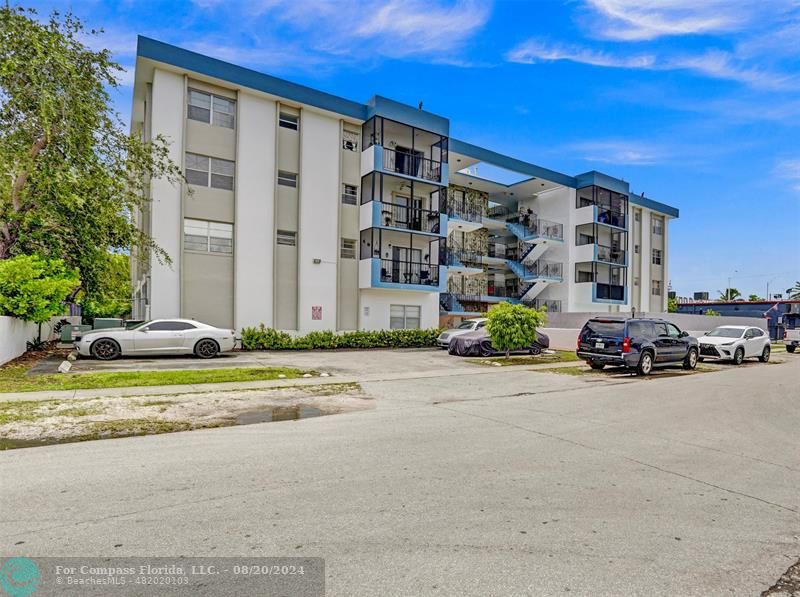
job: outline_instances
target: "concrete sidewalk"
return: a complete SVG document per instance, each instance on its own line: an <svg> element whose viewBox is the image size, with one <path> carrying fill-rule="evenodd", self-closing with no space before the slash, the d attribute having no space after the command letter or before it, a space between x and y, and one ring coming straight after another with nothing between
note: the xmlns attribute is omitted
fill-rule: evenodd
<svg viewBox="0 0 800 597"><path fill-rule="evenodd" d="M189 393L255 390L300 386L424 379L428 378L484 374L499 371L548 369L569 366L585 366L583 362L573 361L532 365L520 365L497 367L472 363L468 363L468 368L456 367L418 371L376 373L344 377L334 376L324 377L279 379L275 380L146 386L137 386L110 388L93 388L87 389L0 393L0 402L25 401L66 400L72 399L79 400L100 397L111 397L173 395Z"/></svg>

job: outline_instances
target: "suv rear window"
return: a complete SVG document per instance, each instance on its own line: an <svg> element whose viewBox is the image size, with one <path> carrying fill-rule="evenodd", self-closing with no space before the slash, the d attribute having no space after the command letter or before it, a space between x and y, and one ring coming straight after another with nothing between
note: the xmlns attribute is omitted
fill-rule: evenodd
<svg viewBox="0 0 800 597"><path fill-rule="evenodd" d="M624 332L625 322L623 321L616 322L604 321L596 321L590 320L585 325L583 331L583 335L589 334L594 335L617 337L624 337Z"/></svg>
<svg viewBox="0 0 800 597"><path fill-rule="evenodd" d="M628 321L628 336L634 338L651 338L655 337L654 327L652 322L644 321Z"/></svg>

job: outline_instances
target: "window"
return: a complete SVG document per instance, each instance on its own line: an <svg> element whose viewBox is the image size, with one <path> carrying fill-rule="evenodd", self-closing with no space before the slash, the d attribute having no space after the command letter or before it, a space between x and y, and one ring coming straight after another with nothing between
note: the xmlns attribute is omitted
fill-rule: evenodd
<svg viewBox="0 0 800 597"><path fill-rule="evenodd" d="M662 294L662 282L659 280L653 280L652 283L652 295L655 296L661 296Z"/></svg>
<svg viewBox="0 0 800 597"><path fill-rule="evenodd" d="M284 186L296 188L297 186L297 174L285 171L279 170L278 175L278 184Z"/></svg>
<svg viewBox="0 0 800 597"><path fill-rule="evenodd" d="M674 325L670 323L667 323L666 326L668 335L672 338L679 338L681 335L681 331Z"/></svg>
<svg viewBox="0 0 800 597"><path fill-rule="evenodd" d="M655 265L661 265L662 263L662 251L659 249L653 249L652 252L652 263Z"/></svg>
<svg viewBox="0 0 800 597"><path fill-rule="evenodd" d="M184 249L189 251L224 254L232 254L233 248L233 224L191 219L186 218L184 222Z"/></svg>
<svg viewBox="0 0 800 597"><path fill-rule="evenodd" d="M654 326L657 337L667 337L669 336L666 323L659 323L657 322L653 324Z"/></svg>
<svg viewBox="0 0 800 597"><path fill-rule="evenodd" d="M159 321L151 324L142 329L142 331L183 331L193 329L197 327L187 322L173 321Z"/></svg>
<svg viewBox="0 0 800 597"><path fill-rule="evenodd" d="M663 235L663 220L660 218L653 218L652 223L652 233L656 235Z"/></svg>
<svg viewBox="0 0 800 597"><path fill-rule="evenodd" d="M341 250L340 254L342 259L356 259L356 249L357 243L355 239L351 239L341 238Z"/></svg>
<svg viewBox="0 0 800 597"><path fill-rule="evenodd" d="M656 336L651 322L641 321L634 321L636 320L628 322L627 336L634 338L652 338Z"/></svg>
<svg viewBox="0 0 800 597"><path fill-rule="evenodd" d="M641 213L639 210L635 210L634 213L634 218L636 222L641 222Z"/></svg>
<svg viewBox="0 0 800 597"><path fill-rule="evenodd" d="M636 286L638 287L640 283L640 279L639 277L635 277L634 280L634 286Z"/></svg>
<svg viewBox="0 0 800 597"><path fill-rule="evenodd" d="M390 305L390 329L420 329L420 318L421 306L399 305Z"/></svg>
<svg viewBox="0 0 800 597"><path fill-rule="evenodd" d="M288 129L297 131L299 128L299 118L297 115L281 112L279 118L279 126Z"/></svg>
<svg viewBox="0 0 800 597"><path fill-rule="evenodd" d="M281 230L277 230L276 241L278 245L296 246L296 232L290 231Z"/></svg>
<svg viewBox="0 0 800 597"><path fill-rule="evenodd" d="M349 151L358 152L359 134L345 129L343 132L343 137L342 146L344 150Z"/></svg>
<svg viewBox="0 0 800 597"><path fill-rule="evenodd" d="M634 249L635 254L639 254L640 252L640 246L639 244L635 244Z"/></svg>
<svg viewBox="0 0 800 597"><path fill-rule="evenodd" d="M233 190L234 186L234 178L235 162L227 160L200 155L186 152L186 179L189 184L226 190Z"/></svg>
<svg viewBox="0 0 800 597"><path fill-rule="evenodd" d="M342 197L342 203L350 205L357 205L358 199L358 190L356 186L348 184L343 184Z"/></svg>
<svg viewBox="0 0 800 597"><path fill-rule="evenodd" d="M234 129L235 121L235 101L227 98L196 90L190 88L189 95L188 118L194 120L226 128Z"/></svg>

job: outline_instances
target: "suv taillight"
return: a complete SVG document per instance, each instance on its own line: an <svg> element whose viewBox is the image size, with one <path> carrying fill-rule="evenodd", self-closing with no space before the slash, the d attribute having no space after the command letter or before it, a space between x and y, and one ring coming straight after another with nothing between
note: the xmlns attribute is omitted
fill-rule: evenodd
<svg viewBox="0 0 800 597"><path fill-rule="evenodd" d="M580 350L581 348L581 335L579 334L577 338L577 350Z"/></svg>
<svg viewBox="0 0 800 597"><path fill-rule="evenodd" d="M622 352L625 353L629 353L631 350L631 340L629 337L625 337L623 340L622 348Z"/></svg>
<svg viewBox="0 0 800 597"><path fill-rule="evenodd" d="M784 339L785 341L788 337L788 330L785 329L784 332Z"/></svg>

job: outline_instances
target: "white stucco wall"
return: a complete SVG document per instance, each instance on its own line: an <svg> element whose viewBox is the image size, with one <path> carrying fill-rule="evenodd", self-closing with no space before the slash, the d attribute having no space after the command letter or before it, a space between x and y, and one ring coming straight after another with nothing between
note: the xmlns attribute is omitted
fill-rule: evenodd
<svg viewBox="0 0 800 597"><path fill-rule="evenodd" d="M26 343L31 340L37 337L38 331L38 326L34 323L23 321L19 319L5 316L0 316L0 365L1 365L23 354L26 350ZM47 333L47 329L43 329L43 336Z"/></svg>
<svg viewBox="0 0 800 597"><path fill-rule="evenodd" d="M238 126L236 176L236 199L234 233L235 285L235 325L237 329L262 323L268 326L273 326L273 285L275 182L275 152L276 111L275 102L246 92L240 92L238 98Z"/></svg>
<svg viewBox="0 0 800 597"><path fill-rule="evenodd" d="M340 120L305 109L302 113L300 132L299 220L298 235L298 327L301 332L336 329L337 312L337 266L339 246L338 227L340 184L339 169ZM312 320L312 307L322 307L322 319Z"/></svg>
<svg viewBox="0 0 800 597"><path fill-rule="evenodd" d="M153 179L151 183L151 206L152 236L172 259L171 265L160 264L154 256L151 263L151 303L150 316L155 319L180 316L181 296L180 272L182 252L182 190L180 185L174 185L164 179ZM169 157L177 164L183 164L183 140L185 101L185 77L179 74L156 69L153 76L152 95L152 116L151 125L152 135L164 135L170 143Z"/></svg>
<svg viewBox="0 0 800 597"><path fill-rule="evenodd" d="M420 305L420 325L422 329L439 327L439 293L378 289L361 289L359 316L359 330L382 330L390 328L390 305Z"/></svg>

